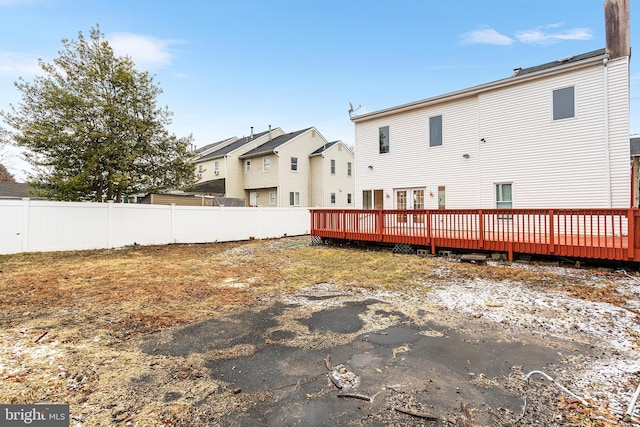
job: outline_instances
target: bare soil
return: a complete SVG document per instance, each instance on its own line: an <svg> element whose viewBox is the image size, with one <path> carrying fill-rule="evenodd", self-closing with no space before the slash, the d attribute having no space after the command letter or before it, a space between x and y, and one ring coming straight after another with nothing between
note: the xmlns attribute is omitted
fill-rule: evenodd
<svg viewBox="0 0 640 427"><path fill-rule="evenodd" d="M497 262L480 265L461 263L457 260L392 254L388 249L311 246L309 236L274 240L200 245L136 246L123 249L0 256L0 403L69 403L73 426L357 425L361 426L462 425L631 425L636 421L622 416L640 380L639 339L640 279L632 272ZM554 378L555 384L540 374L531 371L541 371Z"/></svg>

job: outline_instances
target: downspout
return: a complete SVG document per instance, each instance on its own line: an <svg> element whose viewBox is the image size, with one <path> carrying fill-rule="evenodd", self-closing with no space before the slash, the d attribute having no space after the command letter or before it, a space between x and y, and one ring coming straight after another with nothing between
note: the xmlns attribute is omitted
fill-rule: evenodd
<svg viewBox="0 0 640 427"><path fill-rule="evenodd" d="M321 208L325 208L325 160L324 150L321 155L321 201L320 206Z"/></svg>
<svg viewBox="0 0 640 427"><path fill-rule="evenodd" d="M223 197L228 197L228 193L227 186L226 176L228 173L228 165L227 161L228 157L226 154L224 157L224 168L225 172L224 177L224 193ZM243 181L244 179L244 174L243 176Z"/></svg>
<svg viewBox="0 0 640 427"><path fill-rule="evenodd" d="M603 72L604 104L604 131L605 153L605 164L606 168L608 193L607 198L608 208L612 208L612 183L611 176L610 153L609 123L609 110L608 105L609 101L608 78L608 66L609 54L605 54L603 61Z"/></svg>

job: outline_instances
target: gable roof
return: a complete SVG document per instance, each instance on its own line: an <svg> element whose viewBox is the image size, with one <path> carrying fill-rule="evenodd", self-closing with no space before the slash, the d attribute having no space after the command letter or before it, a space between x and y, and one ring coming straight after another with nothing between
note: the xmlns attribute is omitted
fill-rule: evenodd
<svg viewBox="0 0 640 427"><path fill-rule="evenodd" d="M527 68L518 68L514 70L514 74L512 77L520 76L556 67L560 65L577 62L595 57L602 56L605 54L605 49L604 48L574 56L565 57L558 60L535 66Z"/></svg>
<svg viewBox="0 0 640 427"><path fill-rule="evenodd" d="M334 145L340 142L341 141L332 141L334 142L330 142L322 146L309 155L309 157L313 156L318 155L327 150Z"/></svg>
<svg viewBox="0 0 640 427"><path fill-rule="evenodd" d="M196 160L197 162L211 159L221 157L239 148L255 139L267 134L270 131L265 131L260 133L254 134L253 139L250 137L244 137L235 141Z"/></svg>
<svg viewBox="0 0 640 427"><path fill-rule="evenodd" d="M273 153L277 148L300 135L313 128L311 127L287 134L281 135L265 143L246 153L238 157L241 159L249 158L271 153Z"/></svg>
<svg viewBox="0 0 640 427"><path fill-rule="evenodd" d="M498 88L510 86L534 79L545 75L558 73L568 69L578 68L590 65L596 63L602 63L602 60L608 56L604 48L597 50L536 66L523 69L517 69L512 76L503 79L461 90L417 101L356 116L351 117L352 122L356 122L364 121L388 115L419 108L456 99L467 97Z"/></svg>
<svg viewBox="0 0 640 427"><path fill-rule="evenodd" d="M236 137L231 137L226 139L208 144L199 148L194 151L197 153L202 153L216 146L228 141L232 139L236 139Z"/></svg>
<svg viewBox="0 0 640 427"><path fill-rule="evenodd" d="M32 187L25 183L7 182L0 182L0 198L36 198L35 193L32 188Z"/></svg>

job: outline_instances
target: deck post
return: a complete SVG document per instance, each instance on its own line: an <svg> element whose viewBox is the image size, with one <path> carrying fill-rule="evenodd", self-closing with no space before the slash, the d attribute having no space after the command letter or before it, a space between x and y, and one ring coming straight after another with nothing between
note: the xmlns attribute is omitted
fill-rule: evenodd
<svg viewBox="0 0 640 427"><path fill-rule="evenodd" d="M552 209L550 210L549 211L549 223L548 227L549 231L549 253L552 254L555 252L555 245L554 224L555 223L554 216L554 210Z"/></svg>
<svg viewBox="0 0 640 427"><path fill-rule="evenodd" d="M426 231L425 229L426 239L425 244L431 246L431 212L432 211L428 210L426 212L425 219Z"/></svg>
<svg viewBox="0 0 640 427"><path fill-rule="evenodd" d="M382 242L383 241L384 229L384 211L379 209L378 214L378 224L379 228L378 231L379 235L378 237L378 241Z"/></svg>
<svg viewBox="0 0 640 427"><path fill-rule="evenodd" d="M479 237L478 236L479 241L478 243L479 245L479 249L483 249L484 247L484 218L483 211L481 208L478 212L478 217L479 231L478 229Z"/></svg>
<svg viewBox="0 0 640 427"><path fill-rule="evenodd" d="M346 239L347 228L346 215L346 211L344 210L343 209L341 213L342 229L342 238L345 239Z"/></svg>
<svg viewBox="0 0 640 427"><path fill-rule="evenodd" d="M628 255L630 259L635 259L636 251L638 249L640 249L640 211L636 208L629 210L628 229Z"/></svg>

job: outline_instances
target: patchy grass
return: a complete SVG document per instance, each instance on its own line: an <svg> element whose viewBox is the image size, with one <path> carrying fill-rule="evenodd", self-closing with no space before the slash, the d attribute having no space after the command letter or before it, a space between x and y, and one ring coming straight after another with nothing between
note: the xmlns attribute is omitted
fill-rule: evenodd
<svg viewBox="0 0 640 427"><path fill-rule="evenodd" d="M194 245L138 246L115 250L17 254L0 257L0 308L2 312L0 323L5 326L34 318L46 318L51 328L58 326L77 326L81 336L91 336L93 328L103 328L120 337L213 316L255 303L257 297L264 294L288 292L316 283L329 282L345 288L362 288L401 291L410 288L428 288L429 284L480 278L567 290L574 296L590 300L622 304L624 299L616 293L615 285L597 287L551 271L541 271L505 265L480 265L457 263L440 259L391 254L389 250L333 247L311 247L307 237L289 239Z"/></svg>
<svg viewBox="0 0 640 427"><path fill-rule="evenodd" d="M154 356L141 353L129 339L167 327L225 315L318 283L330 283L345 290L386 290L420 297L434 286L468 282L477 279L505 283L509 286L526 286L565 291L577 298L623 305L625 300L618 291L614 274L572 274L564 269L534 268L512 264L473 265L443 259L391 254L388 249L344 247L310 246L308 236L284 239L195 245L139 246L113 250L20 254L0 256L0 344L3 350L0 354L0 401L11 403L50 401L71 403L74 414L92 425L126 425L131 413L138 412L138 418L148 415L149 422L140 425L188 425L198 407L170 401L142 404L137 393L150 394L160 383L196 401L207 401L202 407L217 413L224 413L242 403L246 396L232 394L222 399L225 384L207 376L202 356L194 355L187 358ZM252 350L234 346L234 355Z"/></svg>

